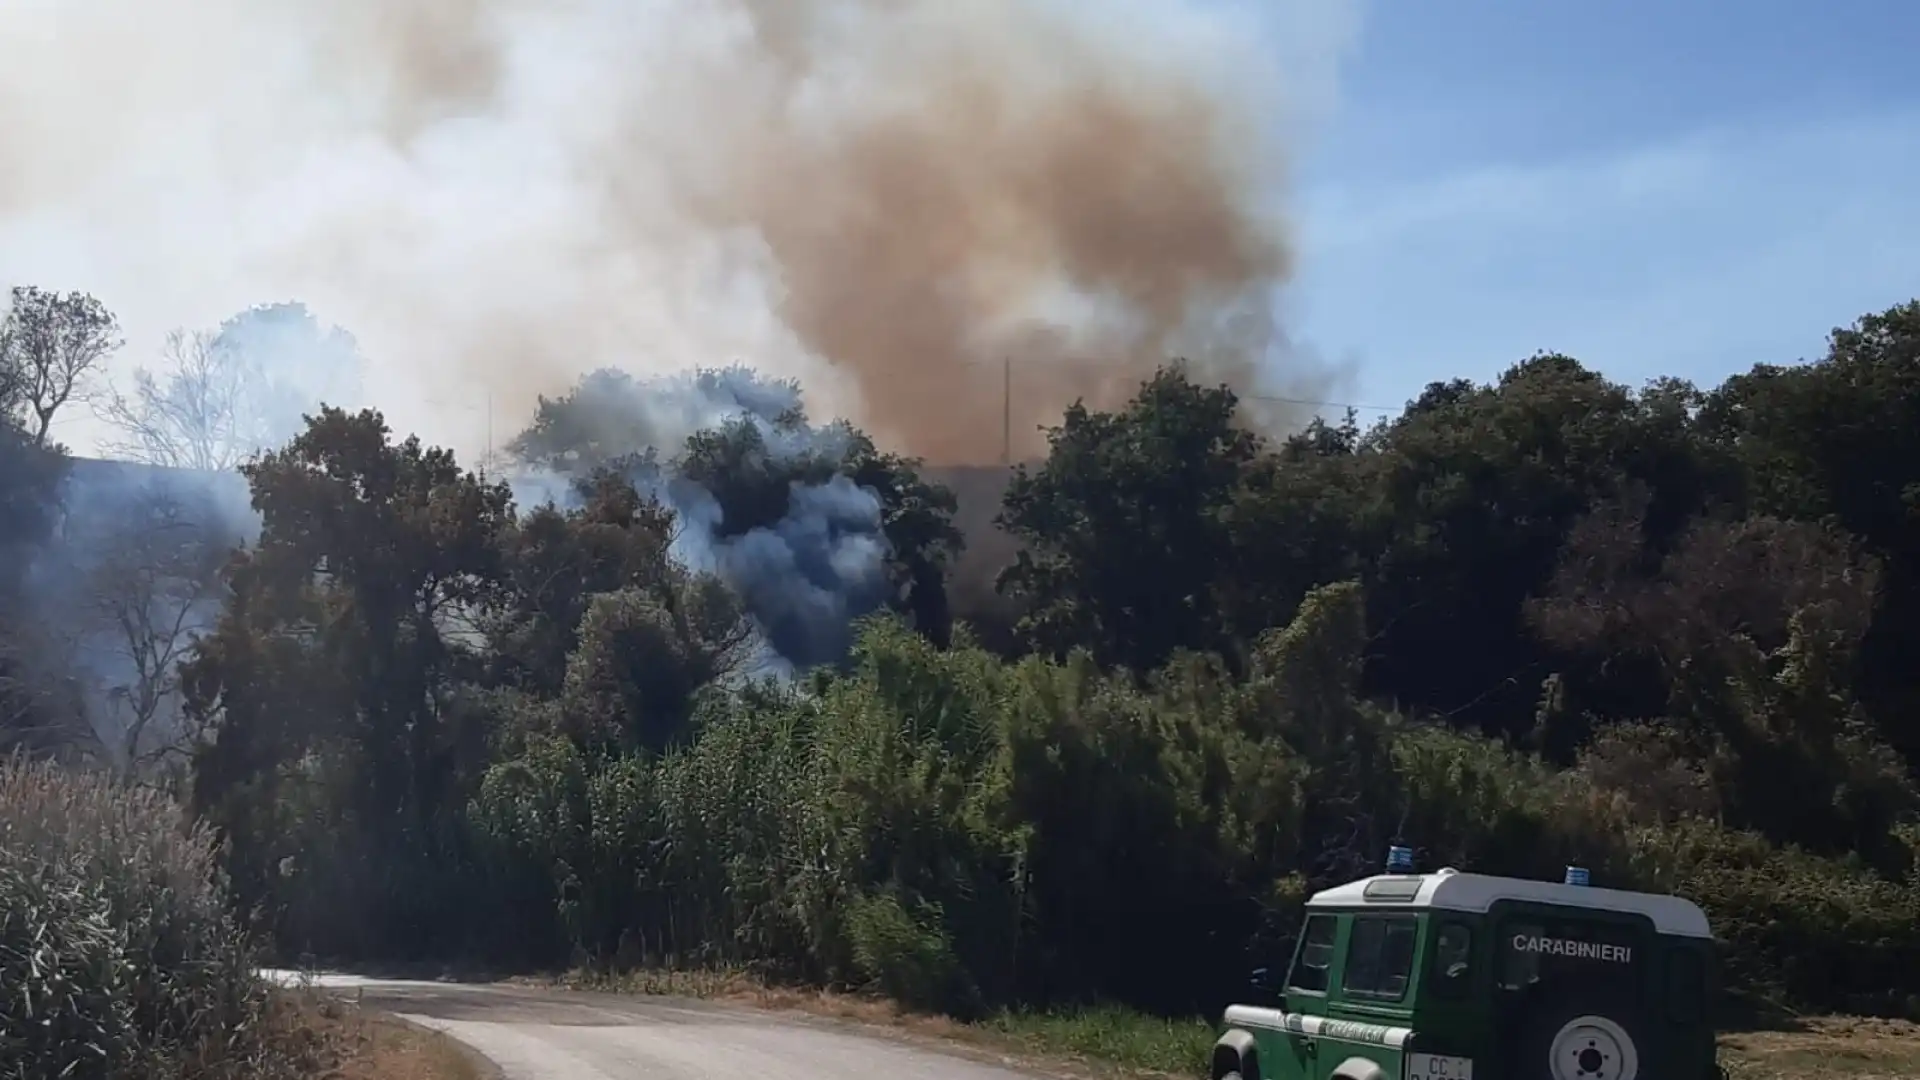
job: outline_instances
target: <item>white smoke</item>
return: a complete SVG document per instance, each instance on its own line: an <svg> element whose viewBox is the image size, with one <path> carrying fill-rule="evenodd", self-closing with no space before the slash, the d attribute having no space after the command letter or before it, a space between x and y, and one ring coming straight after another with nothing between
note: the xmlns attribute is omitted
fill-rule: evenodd
<svg viewBox="0 0 1920 1080"><path fill-rule="evenodd" d="M912 449L966 455L999 441L964 406L998 418L998 366L986 384L951 369L1016 344L1045 353L1035 321L1085 329L1058 348L1093 347L1130 362L1178 343L1233 352L1228 366L1271 365L1286 343L1262 308L1292 268L1281 209L1287 148L1305 107L1320 103L1354 27L1352 0L1026 0L6 0L0 7L0 281L91 290L123 317L130 362L149 362L166 329L207 326L261 301L296 299L355 334L377 373L368 390L395 428L476 453L489 422L512 431L534 401L605 365L648 374L743 360L768 373L802 378L819 414L845 413ZM1100 379L1036 377L1035 409ZM62 436L84 452L94 436L75 409Z"/></svg>

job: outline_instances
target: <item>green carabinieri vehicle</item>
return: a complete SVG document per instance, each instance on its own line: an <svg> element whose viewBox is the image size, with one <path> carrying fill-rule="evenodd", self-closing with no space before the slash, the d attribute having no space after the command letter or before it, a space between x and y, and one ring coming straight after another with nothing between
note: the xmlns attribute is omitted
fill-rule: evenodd
<svg viewBox="0 0 1920 1080"><path fill-rule="evenodd" d="M1587 871L1571 866L1563 883L1455 872L1415 873L1411 851L1396 846L1389 855L1388 872L1321 892L1310 899L1292 965L1279 992L1282 1007L1231 1006L1213 1053L1212 1080L1711 1080L1725 1075L1716 1062L1714 1020L1719 956L1707 918L1698 905L1678 897L1590 887Z"/></svg>

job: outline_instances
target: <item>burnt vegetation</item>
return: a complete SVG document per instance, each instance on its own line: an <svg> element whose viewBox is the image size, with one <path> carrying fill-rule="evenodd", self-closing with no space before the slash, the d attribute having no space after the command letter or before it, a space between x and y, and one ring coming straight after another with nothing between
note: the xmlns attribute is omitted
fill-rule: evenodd
<svg viewBox="0 0 1920 1080"><path fill-rule="evenodd" d="M123 782L165 788L212 838L234 910L283 958L459 960L517 967L747 966L770 978L878 989L916 1006L957 1012L1106 1000L1169 1013L1215 1009L1241 992L1250 967L1283 964L1309 892L1372 871L1389 842L1412 844L1427 864L1548 878L1578 861L1602 884L1684 893L1710 910L1741 992L1806 1007L1909 1013L1920 1006L1920 302L1861 318L1810 363L1757 367L1708 390L1669 380L1633 390L1557 354L1523 360L1490 384L1446 382L1369 428L1348 415L1270 442L1241 427L1234 393L1166 367L1118 411L1067 410L1042 460L1013 471L987 538L935 469L885 451L851 425L810 420L798 389L735 368L650 384L603 372L540 407L501 469L470 470L449 452L391 432L378 412L316 407L290 439L237 456L254 517L195 528L176 498L74 539L50 417L83 381L39 373L114 342L97 302L32 293L13 318L72 321L0 336L0 740L27 754L102 762ZM178 396L156 381L114 403L155 462L228 462L179 402L214 379L202 340ZM34 569L80 560L90 599L64 613L104 623L127 656L114 690L88 692L49 636L100 640L45 617Z"/></svg>

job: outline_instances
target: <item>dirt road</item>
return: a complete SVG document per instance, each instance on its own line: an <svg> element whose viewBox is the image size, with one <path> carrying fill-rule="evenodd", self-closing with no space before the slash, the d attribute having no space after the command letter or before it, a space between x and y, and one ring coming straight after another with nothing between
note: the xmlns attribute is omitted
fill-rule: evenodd
<svg viewBox="0 0 1920 1080"><path fill-rule="evenodd" d="M375 979L324 974L314 980L318 986L447 1034L485 1055L508 1080L734 1080L750 1077L776 1077L780 1080L1032 1080L1021 1073L884 1036L866 1036L832 1023L688 1001L637 998L525 987ZM291 973L269 972L268 976L292 982Z"/></svg>

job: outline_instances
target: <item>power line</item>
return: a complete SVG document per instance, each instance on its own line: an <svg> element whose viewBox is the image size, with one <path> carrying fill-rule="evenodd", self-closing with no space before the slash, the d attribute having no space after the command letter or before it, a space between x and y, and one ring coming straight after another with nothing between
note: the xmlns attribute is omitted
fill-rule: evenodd
<svg viewBox="0 0 1920 1080"><path fill-rule="evenodd" d="M1241 399L1265 402L1297 405L1322 408L1338 408L1366 412L1395 413L1402 410L1392 407L1335 401L1325 401L1250 394L1237 394Z"/></svg>
<svg viewBox="0 0 1920 1080"><path fill-rule="evenodd" d="M1401 412L1400 408L1396 407L1337 401L1306 399L1284 396L1243 393L1236 390L1236 396L1243 400L1321 408L1351 409L1355 411L1391 414ZM1060 366L1098 371L1111 369L1111 363L1096 357L1073 356L1051 358L1042 362L1042 366ZM1003 395L1010 404L1011 384L1015 374L1016 360L1011 356L1002 358Z"/></svg>

